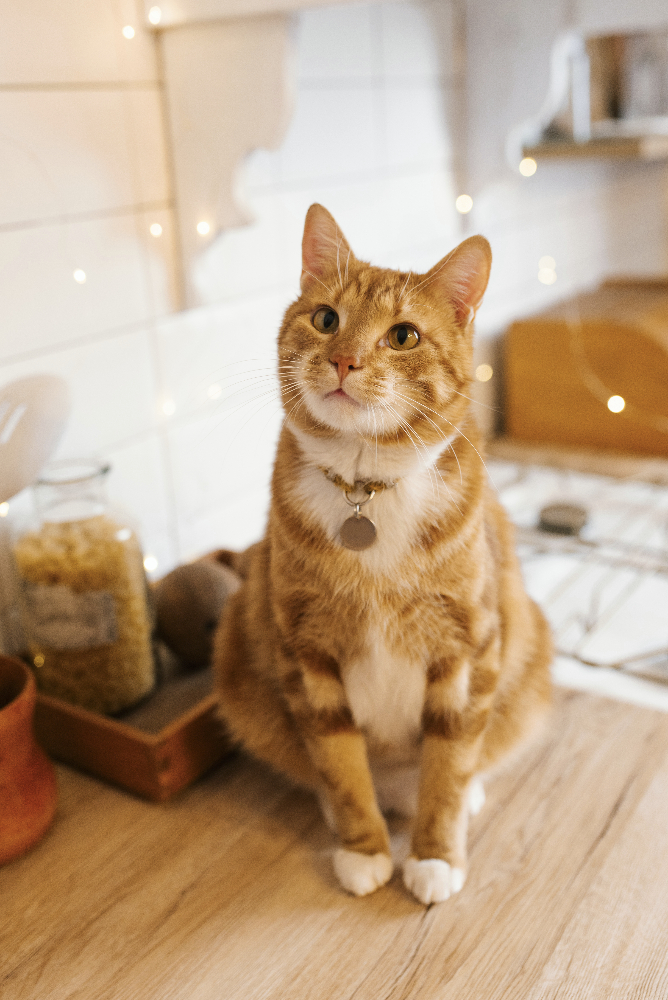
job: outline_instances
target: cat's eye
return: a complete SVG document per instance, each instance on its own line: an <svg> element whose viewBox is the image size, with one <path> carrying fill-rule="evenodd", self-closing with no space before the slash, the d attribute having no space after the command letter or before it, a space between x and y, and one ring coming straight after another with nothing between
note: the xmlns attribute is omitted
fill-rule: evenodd
<svg viewBox="0 0 668 1000"><path fill-rule="evenodd" d="M388 341L389 345L393 350L402 351L410 350L418 345L420 338L418 333L413 327L406 324L400 324L390 329L388 333Z"/></svg>
<svg viewBox="0 0 668 1000"><path fill-rule="evenodd" d="M317 310L312 319L313 326L320 332L325 333L332 334L336 332L339 326L339 318L337 313L331 308L324 307Z"/></svg>

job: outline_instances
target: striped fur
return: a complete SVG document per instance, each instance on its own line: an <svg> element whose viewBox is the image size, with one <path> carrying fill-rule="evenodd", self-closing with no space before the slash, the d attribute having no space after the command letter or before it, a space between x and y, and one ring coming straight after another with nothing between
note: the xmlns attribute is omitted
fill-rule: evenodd
<svg viewBox="0 0 668 1000"><path fill-rule="evenodd" d="M514 549L512 529L487 482L480 439L468 398L472 353L472 319L487 283L492 254L483 237L471 237L424 276L388 271L357 261L327 210L313 205L306 218L301 296L288 308L279 336L279 371L286 417L275 462L268 527L264 539L244 555L244 584L230 601L216 638L215 666L222 713L231 731L248 750L325 798L343 848L334 865L346 889L359 893L371 891L391 876L388 831L378 803L381 787L393 788L392 775L419 774L411 860L404 871L406 884L422 902L436 901L459 888L464 881L469 790L475 777L487 772L532 731L549 705L551 640L544 617L525 593ZM371 548L355 553L340 546L337 531L350 512L341 490L322 474L325 466L346 481L379 480L397 485L380 492L364 510L376 523L379 538ZM418 346L405 352L390 349L387 331L398 322L413 325L421 337ZM334 334L318 332L312 319L320 307L336 311L340 325Z"/></svg>

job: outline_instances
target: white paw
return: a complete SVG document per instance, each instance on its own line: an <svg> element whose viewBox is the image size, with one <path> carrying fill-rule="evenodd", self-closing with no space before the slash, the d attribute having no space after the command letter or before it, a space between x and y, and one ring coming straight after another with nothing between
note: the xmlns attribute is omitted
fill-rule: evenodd
<svg viewBox="0 0 668 1000"><path fill-rule="evenodd" d="M460 891L465 881L465 874L463 870L452 867L445 861L438 859L419 860L410 856L405 863L403 872L405 885L421 903L426 904L440 902L450 897L450 895Z"/></svg>
<svg viewBox="0 0 668 1000"><path fill-rule="evenodd" d="M340 848L335 852L333 861L335 871L342 886L348 891L358 896L367 895L383 885L390 879L393 869L392 859L384 853L369 855Z"/></svg>
<svg viewBox="0 0 668 1000"><path fill-rule="evenodd" d="M470 815L475 816L480 812L486 801L486 797L483 784L481 779L476 777L471 780L468 791L468 807Z"/></svg>

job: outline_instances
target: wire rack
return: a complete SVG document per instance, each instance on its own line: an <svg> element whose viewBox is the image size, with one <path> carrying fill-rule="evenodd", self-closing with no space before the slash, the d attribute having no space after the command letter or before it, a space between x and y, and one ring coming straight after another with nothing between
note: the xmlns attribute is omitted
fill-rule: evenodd
<svg viewBox="0 0 668 1000"><path fill-rule="evenodd" d="M607 667L668 685L668 487L653 484L495 460L489 464L491 477L517 530L518 549L528 591L541 605L553 628L558 653L590 667ZM538 528L541 507L554 502L573 502L588 509L588 521L578 537L551 534Z"/></svg>

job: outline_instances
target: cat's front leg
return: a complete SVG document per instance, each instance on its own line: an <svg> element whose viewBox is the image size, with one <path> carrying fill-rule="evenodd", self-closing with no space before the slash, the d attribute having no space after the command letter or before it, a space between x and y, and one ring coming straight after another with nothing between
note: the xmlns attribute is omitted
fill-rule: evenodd
<svg viewBox="0 0 668 1000"><path fill-rule="evenodd" d="M322 783L321 798L325 799L342 845L334 854L334 868L343 887L356 895L366 895L383 885L390 879L393 870L387 826L378 806L368 761L365 739L355 724L345 694L336 662L329 656L316 653L300 658L300 670L291 674L290 695L291 709L301 729L309 755Z"/></svg>
<svg viewBox="0 0 668 1000"><path fill-rule="evenodd" d="M495 639L486 650L487 656L472 669L467 659L439 662L430 668L423 717L423 737L418 808L412 838L411 854L404 865L404 881L408 889L424 904L443 901L461 889L466 878L468 817L470 812L470 793L478 763L482 738L498 677L498 643Z"/></svg>

